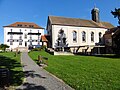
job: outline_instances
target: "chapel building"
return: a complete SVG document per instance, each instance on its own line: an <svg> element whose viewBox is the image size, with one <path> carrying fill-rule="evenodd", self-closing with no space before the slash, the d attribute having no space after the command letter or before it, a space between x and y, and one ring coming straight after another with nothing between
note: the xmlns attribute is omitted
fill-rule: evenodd
<svg viewBox="0 0 120 90"><path fill-rule="evenodd" d="M53 49L56 50L56 51L61 49L64 48L64 50L69 50L74 53L93 53L95 54L104 53L104 50L105 48L103 36L107 30L114 27L111 23L107 22L104 22L100 21L99 16L99 9L97 8L93 8L91 12L92 18L92 20L81 19L79 18L72 18L56 16L48 16L47 26L48 36L49 36L48 47Z"/></svg>

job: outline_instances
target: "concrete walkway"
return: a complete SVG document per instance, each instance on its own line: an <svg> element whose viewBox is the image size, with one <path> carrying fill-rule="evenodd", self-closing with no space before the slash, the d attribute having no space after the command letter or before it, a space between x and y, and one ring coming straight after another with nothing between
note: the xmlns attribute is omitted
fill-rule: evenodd
<svg viewBox="0 0 120 90"><path fill-rule="evenodd" d="M26 79L23 84L16 89L17 90L73 90L70 86L66 85L63 81L57 78L40 67L29 57L27 52L23 52L21 56L21 61L23 65L23 70L25 74L26 78Z"/></svg>

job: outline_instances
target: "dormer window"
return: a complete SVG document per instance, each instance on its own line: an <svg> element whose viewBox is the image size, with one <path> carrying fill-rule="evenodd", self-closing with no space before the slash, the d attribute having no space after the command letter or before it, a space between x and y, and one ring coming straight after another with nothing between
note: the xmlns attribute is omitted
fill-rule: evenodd
<svg viewBox="0 0 120 90"><path fill-rule="evenodd" d="M24 26L27 27L27 25Z"/></svg>
<svg viewBox="0 0 120 90"><path fill-rule="evenodd" d="M16 26L21 27L22 27L22 24L19 24Z"/></svg>
<svg viewBox="0 0 120 90"><path fill-rule="evenodd" d="M29 25L29 27L34 27L34 25Z"/></svg>

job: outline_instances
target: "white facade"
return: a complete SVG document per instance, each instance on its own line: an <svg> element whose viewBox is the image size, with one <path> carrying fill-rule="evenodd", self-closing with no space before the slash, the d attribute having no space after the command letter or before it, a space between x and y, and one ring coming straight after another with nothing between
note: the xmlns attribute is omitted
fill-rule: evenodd
<svg viewBox="0 0 120 90"><path fill-rule="evenodd" d="M42 45L42 42L40 42L41 38L41 35L44 35L44 29L40 28L42 29L36 28L28 28L14 27L6 27L5 25L4 30L4 44L8 44L6 45L10 46L10 50L12 50L18 47L27 47L28 49L29 45L35 46L34 47L38 45Z"/></svg>
<svg viewBox="0 0 120 90"><path fill-rule="evenodd" d="M104 43L103 36L107 30L115 26L113 26L113 25L108 22L101 22L99 19L99 9L97 8L93 8L91 12L92 18L92 20L89 20L77 18L73 18L57 16L48 16L47 27L48 32L50 41L49 42L49 47L55 49L57 51L64 51L65 49L72 52L83 52L88 53L86 52L93 53L104 53Z"/></svg>
<svg viewBox="0 0 120 90"><path fill-rule="evenodd" d="M86 27L82 27L68 26L54 25L51 26L48 26L48 32L50 33L48 33L51 37L52 35L52 48L55 48L57 42L58 36L59 31L62 29L66 35L66 42L68 45L68 47L84 46L95 46L95 44L100 42L99 39L99 33L101 33L101 36L102 38L106 30L107 32L107 29L103 28L98 28ZM77 39L75 43L73 40L73 32L75 31L77 36L76 39ZM85 39L87 40L83 41L82 38L82 34L83 30L86 34ZM93 35L94 40L92 42L91 39L91 35L92 31L94 33L94 37Z"/></svg>

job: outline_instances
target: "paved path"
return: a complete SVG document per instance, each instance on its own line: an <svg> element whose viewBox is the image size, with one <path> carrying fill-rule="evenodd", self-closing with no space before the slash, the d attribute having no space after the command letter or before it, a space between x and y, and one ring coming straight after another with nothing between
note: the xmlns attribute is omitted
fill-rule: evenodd
<svg viewBox="0 0 120 90"><path fill-rule="evenodd" d="M15 90L74 90L69 86L67 85L62 81L46 71L38 66L33 60L29 57L27 52L23 52L21 56L21 61L23 65L23 70L25 73L26 79L24 83Z"/></svg>

